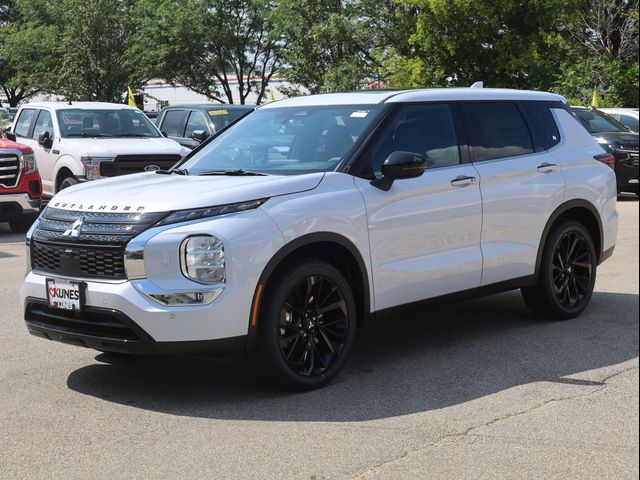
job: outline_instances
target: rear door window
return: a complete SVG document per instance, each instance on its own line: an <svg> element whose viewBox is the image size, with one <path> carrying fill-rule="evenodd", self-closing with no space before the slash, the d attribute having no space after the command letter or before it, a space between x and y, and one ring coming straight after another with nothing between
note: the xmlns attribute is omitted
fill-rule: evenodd
<svg viewBox="0 0 640 480"><path fill-rule="evenodd" d="M16 136L23 137L28 137L30 128L33 120L37 111L33 109L23 109L20 114L15 126L14 132Z"/></svg>
<svg viewBox="0 0 640 480"><path fill-rule="evenodd" d="M627 126L630 130L634 132L638 132L639 130L639 119L631 116L625 115L620 115L618 119L623 125Z"/></svg>
<svg viewBox="0 0 640 480"><path fill-rule="evenodd" d="M184 137L184 134L187 112L186 110L168 110L164 116L160 128L166 135L174 137Z"/></svg>
<svg viewBox="0 0 640 480"><path fill-rule="evenodd" d="M483 161L530 154L534 152L534 147L530 131L516 103L510 102L479 102L475 103L466 103L465 108L473 135L472 142L475 152L475 161Z"/></svg>

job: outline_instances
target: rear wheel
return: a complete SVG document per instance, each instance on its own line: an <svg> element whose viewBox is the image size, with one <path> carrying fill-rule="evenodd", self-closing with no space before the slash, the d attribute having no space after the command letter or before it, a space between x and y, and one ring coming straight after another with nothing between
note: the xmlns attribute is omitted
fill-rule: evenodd
<svg viewBox="0 0 640 480"><path fill-rule="evenodd" d="M69 176L69 177L64 178L60 184L59 191L79 183L77 179L73 176Z"/></svg>
<svg viewBox="0 0 640 480"><path fill-rule="evenodd" d="M257 355L258 363L265 376L273 382L285 388L297 390L309 390L323 386L335 377L344 364L354 338L356 323L356 310L354 298L348 283L342 274L333 266L323 261L309 259L285 264L277 271L269 282L259 320Z"/></svg>
<svg viewBox="0 0 640 480"><path fill-rule="evenodd" d="M575 221L567 221L557 226L552 232L545 245L538 278L535 286L522 289L522 294L526 304L536 315L551 319L567 319L576 317L585 309L589 302L593 292L596 277L597 259L593 240L583 225Z"/></svg>

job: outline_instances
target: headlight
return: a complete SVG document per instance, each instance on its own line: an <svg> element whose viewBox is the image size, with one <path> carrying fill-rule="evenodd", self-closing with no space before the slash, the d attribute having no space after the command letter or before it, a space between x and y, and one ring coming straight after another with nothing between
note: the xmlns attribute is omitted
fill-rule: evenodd
<svg viewBox="0 0 640 480"><path fill-rule="evenodd" d="M35 158L33 154L22 154L22 168L24 174L31 174L37 172L37 166Z"/></svg>
<svg viewBox="0 0 640 480"><path fill-rule="evenodd" d="M178 211L172 213L156 224L157 226L175 223L201 219L258 208L268 199L260 199L251 201L225 205Z"/></svg>
<svg viewBox="0 0 640 480"><path fill-rule="evenodd" d="M199 283L206 284L215 284L224 283L225 279L225 269L224 248L221 240L215 237L206 235L190 236L183 241L180 247L181 270L184 276Z"/></svg>
<svg viewBox="0 0 640 480"><path fill-rule="evenodd" d="M81 157L81 161L84 166L85 173L85 177L89 180L93 180L101 177L100 172L100 164L103 162L113 162L115 158L107 157Z"/></svg>

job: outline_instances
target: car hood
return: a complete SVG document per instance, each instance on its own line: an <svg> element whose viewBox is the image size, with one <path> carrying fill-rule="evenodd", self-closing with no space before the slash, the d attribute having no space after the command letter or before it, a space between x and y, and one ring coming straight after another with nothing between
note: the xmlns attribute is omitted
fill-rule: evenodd
<svg viewBox="0 0 640 480"><path fill-rule="evenodd" d="M70 187L58 193L49 203L50 207L82 211L100 211L117 213L138 211L149 212L161 212L220 205L290 194L313 189L318 186L325 173L314 173L291 176L203 176L166 175L149 172L118 177L87 182Z"/></svg>
<svg viewBox="0 0 640 480"><path fill-rule="evenodd" d="M606 140L598 143L606 143L613 146L617 148L630 148L635 147L635 149L638 149L639 139L639 135L635 133L629 132L604 132L600 133L593 133L594 138Z"/></svg>
<svg viewBox="0 0 640 480"><path fill-rule="evenodd" d="M183 155L189 152L189 150L185 150L182 146L173 140L163 137L155 138L65 138L61 139L61 147L64 149L82 150L82 155L95 156L114 157L118 155L131 155L178 154Z"/></svg>

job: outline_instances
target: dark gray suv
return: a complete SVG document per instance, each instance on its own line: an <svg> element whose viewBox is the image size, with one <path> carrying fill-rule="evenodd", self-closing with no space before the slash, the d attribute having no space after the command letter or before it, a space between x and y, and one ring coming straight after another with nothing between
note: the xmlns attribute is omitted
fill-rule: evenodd
<svg viewBox="0 0 640 480"><path fill-rule="evenodd" d="M254 110L255 106L241 105L211 104L184 104L168 106L162 109L156 121L158 128L168 137L176 141L185 147L193 149L210 136L236 120L244 116Z"/></svg>

